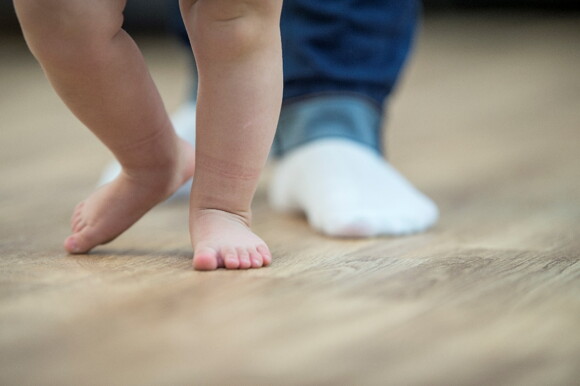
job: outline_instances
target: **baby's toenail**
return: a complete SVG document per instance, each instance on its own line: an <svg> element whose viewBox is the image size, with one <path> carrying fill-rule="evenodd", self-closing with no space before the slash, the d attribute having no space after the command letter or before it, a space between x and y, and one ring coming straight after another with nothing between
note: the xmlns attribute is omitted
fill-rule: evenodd
<svg viewBox="0 0 580 386"><path fill-rule="evenodd" d="M68 249L73 252L75 253L79 252L79 249L77 244L74 238L70 238L67 243L68 245Z"/></svg>

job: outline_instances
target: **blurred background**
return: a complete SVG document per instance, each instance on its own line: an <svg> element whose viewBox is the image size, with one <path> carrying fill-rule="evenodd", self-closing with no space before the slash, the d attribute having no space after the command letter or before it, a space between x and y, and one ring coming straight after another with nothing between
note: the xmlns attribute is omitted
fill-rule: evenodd
<svg viewBox="0 0 580 386"><path fill-rule="evenodd" d="M473 11L492 8L501 9L562 12L580 10L580 2L575 0L425 0L423 3L427 11ZM136 30L160 31L166 29L171 12L167 0L133 1L129 0L126 9L126 28ZM17 31L18 27L11 0L0 0L0 32Z"/></svg>

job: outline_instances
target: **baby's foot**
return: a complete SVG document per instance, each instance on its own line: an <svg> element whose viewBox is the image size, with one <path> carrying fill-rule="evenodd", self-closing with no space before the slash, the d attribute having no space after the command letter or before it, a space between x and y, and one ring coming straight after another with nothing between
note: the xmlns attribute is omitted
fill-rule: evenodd
<svg viewBox="0 0 580 386"><path fill-rule="evenodd" d="M72 233L64 242L65 249L71 253L86 253L96 246L111 241L125 231L154 206L163 201L172 194L186 181L192 177L194 170L194 151L192 146L180 139L178 161L169 166L131 170L125 170L111 182L101 187L85 200L78 204L74 211L71 221Z"/></svg>
<svg viewBox="0 0 580 386"><path fill-rule="evenodd" d="M264 241L257 236L251 231L245 218L236 214L214 209L198 209L191 212L191 227L194 252L193 265L196 270L214 270L220 267L231 269L239 269L258 268L270 265L272 257L268 248Z"/></svg>
<svg viewBox="0 0 580 386"><path fill-rule="evenodd" d="M406 179L378 154L367 148L352 141L339 139L324 139L305 145L291 152L281 160L274 174L270 191L270 200L275 209L286 211L302 211L306 213L309 223L316 229L330 236L349 237L367 237L381 235L402 235L425 231L437 221L438 209L434 203L410 184Z"/></svg>

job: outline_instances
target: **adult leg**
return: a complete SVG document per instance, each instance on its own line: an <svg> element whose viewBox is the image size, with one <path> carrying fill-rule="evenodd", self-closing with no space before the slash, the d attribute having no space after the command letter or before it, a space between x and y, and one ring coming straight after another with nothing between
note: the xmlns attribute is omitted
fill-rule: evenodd
<svg viewBox="0 0 580 386"><path fill-rule="evenodd" d="M313 227L324 233L334 236L369 236L385 234L404 234L422 231L434 223L438 215L436 206L415 188L382 158L381 119L384 100L393 90L411 46L418 12L417 1L377 0L349 0L338 2L314 2L307 0L287 0L284 5L282 22L285 80L284 103L275 142L282 158L275 172L270 191L271 202L276 209L287 211L304 211Z"/></svg>
<svg viewBox="0 0 580 386"><path fill-rule="evenodd" d="M122 28L124 0L99 1L33 0L15 0L15 6L28 44L56 91L71 110L113 153L124 169L118 178L100 189L76 207L72 219L72 234L65 242L65 248L71 253L83 253L100 244L110 241L129 227L151 208L164 199L193 174L193 149L175 136L159 95L147 70L143 59L135 43Z"/></svg>
<svg viewBox="0 0 580 386"><path fill-rule="evenodd" d="M196 269L210 270L221 266L231 269L258 267L269 264L271 256L266 244L249 229L251 221L251 203L272 142L281 104L282 92L282 66L279 24L281 1L267 0L183 0L180 5L198 65L199 79L195 178L191 195L190 226L194 251L194 265Z"/></svg>

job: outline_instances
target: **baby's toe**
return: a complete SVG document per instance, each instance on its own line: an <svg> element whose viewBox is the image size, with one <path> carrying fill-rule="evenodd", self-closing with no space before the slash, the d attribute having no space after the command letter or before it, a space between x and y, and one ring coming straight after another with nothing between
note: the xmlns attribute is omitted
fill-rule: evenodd
<svg viewBox="0 0 580 386"><path fill-rule="evenodd" d="M72 229L73 233L77 233L81 231L86 227L86 223L82 217L80 217L76 219L72 226Z"/></svg>
<svg viewBox="0 0 580 386"><path fill-rule="evenodd" d="M85 201L80 201L75 207L73 211L75 213L80 213L85 204Z"/></svg>
<svg viewBox="0 0 580 386"><path fill-rule="evenodd" d="M77 245L74 236L70 236L66 238L64 242L64 247L67 252L72 253L77 253L75 252L77 249Z"/></svg>
<svg viewBox="0 0 580 386"><path fill-rule="evenodd" d="M194 269L202 271L206 271L213 270L217 269L218 263L217 252L211 248L205 247L199 249L195 251L194 255L193 262Z"/></svg>
<svg viewBox="0 0 580 386"><path fill-rule="evenodd" d="M262 266L266 266L270 265L272 261L272 257L268 247L265 245L261 245L257 247L257 251L258 251L262 258Z"/></svg>
<svg viewBox="0 0 580 386"><path fill-rule="evenodd" d="M74 228L75 224L82 218L81 213L80 211L75 211L71 217L70 222L71 228Z"/></svg>
<svg viewBox="0 0 580 386"><path fill-rule="evenodd" d="M76 232L65 240L64 246L67 251L72 254L82 254L87 253L93 248L101 243L100 239L94 230L90 227L82 225L79 231Z"/></svg>
<svg viewBox="0 0 580 386"><path fill-rule="evenodd" d="M251 263L252 268L259 268L263 266L263 258L262 256L256 249L252 248L249 253L250 253L250 257Z"/></svg>
<svg viewBox="0 0 580 386"><path fill-rule="evenodd" d="M237 269L240 267L240 263L239 258L235 249L230 247L227 247L222 249L221 253L224 261L224 264L225 268L230 269Z"/></svg>
<svg viewBox="0 0 580 386"><path fill-rule="evenodd" d="M246 269L251 268L252 264L250 260L250 255L248 251L244 248L237 248L237 251L239 259L239 268L242 269Z"/></svg>

